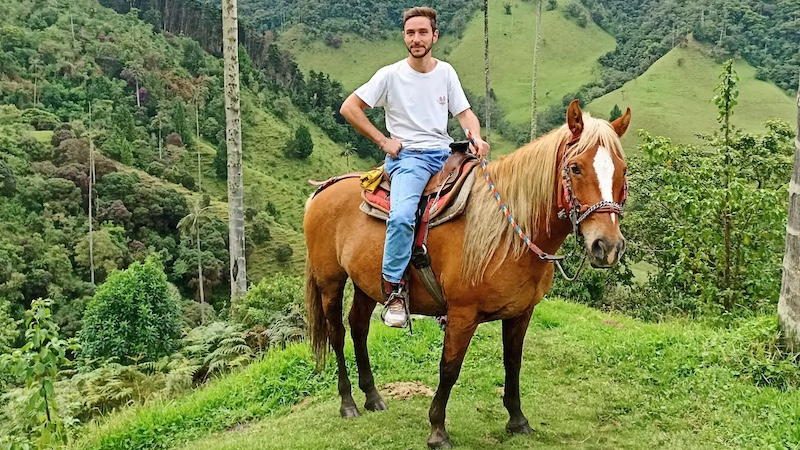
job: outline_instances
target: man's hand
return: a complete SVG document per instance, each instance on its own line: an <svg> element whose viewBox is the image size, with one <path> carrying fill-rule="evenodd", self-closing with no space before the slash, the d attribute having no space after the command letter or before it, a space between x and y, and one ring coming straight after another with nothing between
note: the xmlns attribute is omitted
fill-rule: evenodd
<svg viewBox="0 0 800 450"><path fill-rule="evenodd" d="M397 158L399 153L402 148L402 144L399 140L387 138L380 144L380 149L391 157L393 158Z"/></svg>
<svg viewBox="0 0 800 450"><path fill-rule="evenodd" d="M489 144L480 138L474 138L474 142L475 146L473 146L473 151L476 155L480 157L484 157L488 155L490 150ZM477 146L477 148L474 147Z"/></svg>

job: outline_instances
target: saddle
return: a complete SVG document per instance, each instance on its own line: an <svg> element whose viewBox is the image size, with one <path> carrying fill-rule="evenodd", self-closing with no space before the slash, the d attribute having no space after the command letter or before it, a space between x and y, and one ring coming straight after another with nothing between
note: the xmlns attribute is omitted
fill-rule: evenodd
<svg viewBox="0 0 800 450"><path fill-rule="evenodd" d="M472 170L479 162L476 156L466 152L468 146L468 142L455 142L450 145L452 153L446 161L442 170L435 174L430 180L423 191L420 206L421 213L428 213L426 224L429 229L441 224L463 213L473 182ZM365 189L361 192L363 200L360 209L367 214L381 220L388 220L391 203L391 184L388 176L384 171L381 181L373 190Z"/></svg>

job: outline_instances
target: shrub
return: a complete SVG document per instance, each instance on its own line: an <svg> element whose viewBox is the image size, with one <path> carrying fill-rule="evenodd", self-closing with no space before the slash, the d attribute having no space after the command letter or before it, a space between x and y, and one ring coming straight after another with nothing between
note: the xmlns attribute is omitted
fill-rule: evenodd
<svg viewBox="0 0 800 450"><path fill-rule="evenodd" d="M287 142L285 149L285 154L289 157L299 159L304 159L309 157L313 151L313 141L307 126L300 126L295 132L294 137Z"/></svg>
<svg viewBox="0 0 800 450"><path fill-rule="evenodd" d="M248 327L261 326L268 328L287 312L293 304L300 305L303 301L303 288L302 280L298 277L292 277L280 274L265 277L248 291L243 301L237 306L236 311L237 318Z"/></svg>
<svg viewBox="0 0 800 450"><path fill-rule="evenodd" d="M169 294L167 280L162 267L154 258L148 258L144 264L134 262L127 270L113 272L105 283L99 287L94 297L90 302L84 315L83 328L79 334L83 356L90 358L116 358L122 364L130 363L132 358L141 358L146 361L152 361L170 353L177 348L180 335L181 317L178 303Z"/></svg>
<svg viewBox="0 0 800 450"><path fill-rule="evenodd" d="M278 261L282 263L285 263L289 261L293 255L293 249L287 244L280 244L275 250L275 256Z"/></svg>
<svg viewBox="0 0 800 450"><path fill-rule="evenodd" d="M23 111L22 114L22 120L31 125L37 130L53 130L61 123L55 114L36 108L31 108Z"/></svg>
<svg viewBox="0 0 800 450"><path fill-rule="evenodd" d="M267 214L262 212L256 215L251 225L251 237L253 244L260 245L270 240L271 236L269 225L269 219Z"/></svg>

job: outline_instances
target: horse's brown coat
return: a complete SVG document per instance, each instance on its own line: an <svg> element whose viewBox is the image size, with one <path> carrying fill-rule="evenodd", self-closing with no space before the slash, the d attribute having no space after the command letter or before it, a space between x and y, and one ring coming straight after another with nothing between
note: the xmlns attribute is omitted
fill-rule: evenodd
<svg viewBox="0 0 800 450"><path fill-rule="evenodd" d="M462 258L462 252L472 250L464 245L468 222L497 220L498 211L476 211L480 203L487 209L489 192L485 184L476 180L466 214L429 231L428 245L434 272L438 275L448 306L447 312L435 303L412 269L410 287L410 309L415 314L448 315L440 371L440 383L429 412L432 430L427 443L432 447L449 446L449 437L444 426L445 410L450 391L458 376L463 359L477 325L489 320L503 320L504 361L506 372L504 403L510 414L507 431L529 433L530 427L520 408L519 379L523 341L533 309L551 287L554 273L552 264L542 261L530 251L509 251L517 243L503 242L497 251L484 250L485 274L475 280L465 279L463 264L476 264ZM308 202L304 222L307 245L306 298L310 337L318 358L324 358L329 342L336 354L339 372L339 392L342 398L341 415L348 417L358 415L344 361L344 329L342 321L342 292L348 276L353 282L356 292L349 316L359 375L359 386L367 394L366 409L384 409L386 405L375 388L366 347L370 316L376 302L382 301L381 284L381 266L386 224L359 211L361 189L357 179L345 179L329 187ZM630 121L630 110L613 124L583 115L575 101L567 112L567 125L518 152L542 151L554 163L547 169L558 175L545 194L550 208L541 215L544 220L526 225L536 244L547 253L555 253L571 230L571 222L557 218L562 156L567 153L565 165L579 165L582 174L571 176L576 197L588 205L600 200L598 180L591 163L600 144L620 149L613 152L615 169L613 183L615 202L621 199L625 164L617 136L623 135ZM618 220L612 221L609 214L593 214L580 225L592 263L603 266L614 264L625 247ZM522 159L512 155L488 166L500 176L504 164L519 164ZM566 146L576 132L580 135L579 153L573 155ZM520 239L499 229L497 240ZM535 173L520 174L516 177L535 177L544 175ZM503 179L497 179L498 190L502 191ZM521 225L528 218L519 217Z"/></svg>

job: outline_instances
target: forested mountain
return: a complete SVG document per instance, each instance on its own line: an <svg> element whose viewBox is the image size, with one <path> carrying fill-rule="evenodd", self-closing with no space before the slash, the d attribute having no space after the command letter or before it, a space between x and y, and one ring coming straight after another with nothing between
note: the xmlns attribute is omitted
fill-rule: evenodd
<svg viewBox="0 0 800 450"><path fill-rule="evenodd" d="M588 10L592 19L617 38L618 48L600 61L610 71L603 75L611 85L617 85L616 77L637 76L691 33L699 41L711 44L720 57L742 57L758 69L760 79L772 81L785 90L795 90L800 68L800 0L706 0L696 1L674 0L644 1L612 0L581 0Z"/></svg>
<svg viewBox="0 0 800 450"><path fill-rule="evenodd" d="M95 272L98 285L110 271L157 253L170 279L186 298L197 297L197 251L192 240L177 229L178 222L192 211L194 202L212 206L201 225L203 274L206 296L220 307L227 299L227 228L224 204L225 158L221 61L205 51L219 46L217 14L187 2L180 5L119 14L93 1L38 0L33 2L3 2L0 6L0 124L0 221L5 232L0 237L0 307L19 319L34 298L53 298L57 321L68 336L78 330L84 306L93 293L88 247L89 212L90 140L95 149L95 184L92 188ZM297 126L310 127L321 155L338 155L342 150L313 128L316 123L335 139L366 155L376 150L353 137L350 129L336 122L333 110L342 101L341 87L323 74L302 75L289 57L265 40L248 40L253 59L243 52L240 59L244 92L246 170L285 159L288 171L296 170L287 187L270 175L249 172L248 215L249 250L260 256L262 243L272 250L260 259L273 265L300 258L300 249L286 251L287 245L296 246L303 200L309 191L295 177L307 179L345 170L345 159L329 161L330 156L311 156L311 147L286 158L284 148ZM161 31L161 26L196 34L200 42ZM202 190L198 185L198 158L202 158ZM265 243L270 239L269 226L273 235L290 241ZM256 275L276 270L262 266L254 268ZM216 148L217 171L209 168ZM283 194L282 203L263 193ZM274 125L262 126L266 117L274 117ZM138 16L156 20L146 24ZM282 125L290 119L296 126Z"/></svg>
<svg viewBox="0 0 800 450"><path fill-rule="evenodd" d="M407 0L398 1L378 0L248 0L239 2L240 19L262 30L282 30L286 27L297 24L305 24L316 35L335 43L337 35L346 32L350 32L368 36L374 36L388 30L398 30L402 22L402 12L410 7L422 5L419 1ZM477 0L433 0L423 4L436 8L439 13L439 27L445 32L459 36L467 22L481 6L481 2ZM219 7L221 0L200 0L205 3Z"/></svg>

